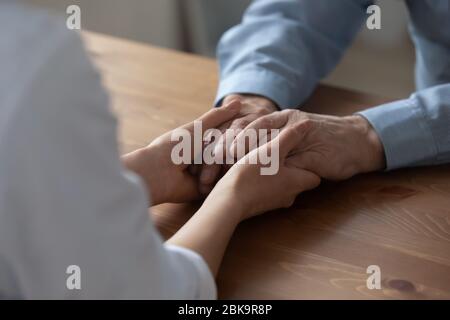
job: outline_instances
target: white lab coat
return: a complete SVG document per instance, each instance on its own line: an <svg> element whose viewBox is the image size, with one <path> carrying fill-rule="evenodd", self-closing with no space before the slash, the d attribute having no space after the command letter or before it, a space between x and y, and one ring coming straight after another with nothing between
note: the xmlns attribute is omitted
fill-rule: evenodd
<svg viewBox="0 0 450 320"><path fill-rule="evenodd" d="M87 57L78 34L67 29L64 20L51 18L44 12L29 9L12 1L1 1L0 6L0 63L0 298L77 299L207 299L217 297L214 280L204 260L194 252L183 248L165 245L149 218L147 193L140 178L124 168L119 157L116 133L116 120L110 111L108 97L101 85L100 78ZM66 280L76 273L66 274L67 268L73 264L80 268L79 278Z"/></svg>

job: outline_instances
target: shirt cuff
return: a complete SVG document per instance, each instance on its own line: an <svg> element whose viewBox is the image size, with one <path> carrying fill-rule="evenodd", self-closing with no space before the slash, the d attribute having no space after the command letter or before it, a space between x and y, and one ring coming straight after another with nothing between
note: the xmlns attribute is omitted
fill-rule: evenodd
<svg viewBox="0 0 450 320"><path fill-rule="evenodd" d="M213 300L217 299L217 289L216 285L215 280L208 266L202 257L197 253L189 249L177 246L165 244L165 248L173 254L182 256L188 260L192 263L195 269L197 275L196 280L198 290L195 299L198 300Z"/></svg>
<svg viewBox="0 0 450 320"><path fill-rule="evenodd" d="M416 98L404 100L389 103L357 113L366 118L376 131L383 145L386 159L387 170L391 170L403 167L418 166L433 163L437 156L437 148L431 130L428 125L425 114Z"/></svg>
<svg viewBox="0 0 450 320"><path fill-rule="evenodd" d="M302 99L301 94L297 88L289 83L285 78L281 77L277 74L267 70L261 69L263 70L252 70L231 74L222 79L219 85L218 92L215 102L215 106L219 106L222 100L227 96L231 94L252 94L266 97L275 102L281 109L296 108Z"/></svg>

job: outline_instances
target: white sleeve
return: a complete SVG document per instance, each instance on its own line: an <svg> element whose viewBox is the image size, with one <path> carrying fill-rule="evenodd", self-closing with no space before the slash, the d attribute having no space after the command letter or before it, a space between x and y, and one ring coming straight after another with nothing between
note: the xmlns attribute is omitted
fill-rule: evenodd
<svg viewBox="0 0 450 320"><path fill-rule="evenodd" d="M78 36L70 31L63 31L59 24L58 29L41 35L53 49L46 49L45 59L38 61L35 70L13 106L8 127L0 140L1 165L0 178L4 180L0 196L0 258L1 270L9 271L8 281L0 281L0 294L22 298L105 299L212 299L216 297L215 281L203 259L193 251L164 244L149 218L147 193L140 179L121 165L116 138L116 121L108 108L108 98L101 85L100 78L88 60ZM66 274L67 268L72 265L80 267L81 290L67 288L67 278L77 273ZM29 57L37 56L36 52L30 52ZM77 282L71 277L68 284Z"/></svg>

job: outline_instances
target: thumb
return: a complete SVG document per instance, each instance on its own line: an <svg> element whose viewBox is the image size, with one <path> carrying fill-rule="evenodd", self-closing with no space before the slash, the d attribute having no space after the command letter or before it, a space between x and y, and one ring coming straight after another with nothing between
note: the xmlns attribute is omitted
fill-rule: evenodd
<svg viewBox="0 0 450 320"><path fill-rule="evenodd" d="M200 122L202 126L202 131L204 132L209 129L217 128L223 124L234 119L239 112L241 107L241 102L238 100L234 100L228 104L221 107L215 108L210 110L193 122L192 122L183 127L192 132L194 131L194 126L195 122Z"/></svg>
<svg viewBox="0 0 450 320"><path fill-rule="evenodd" d="M293 173L292 175L296 181L296 185L298 189L298 192L301 192L313 189L319 186L321 182L321 178L316 174L312 172L306 170L295 168L293 168Z"/></svg>

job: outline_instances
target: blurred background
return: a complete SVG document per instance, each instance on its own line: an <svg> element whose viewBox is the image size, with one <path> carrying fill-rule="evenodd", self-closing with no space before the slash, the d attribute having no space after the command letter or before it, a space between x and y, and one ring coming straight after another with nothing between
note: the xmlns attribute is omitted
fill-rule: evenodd
<svg viewBox="0 0 450 320"><path fill-rule="evenodd" d="M214 57L216 45L222 33L239 22L246 7L250 4L252 0L86 0L26 0L30 3L46 7L64 14L68 5L77 3L81 8L82 29L89 30L148 43L155 45ZM414 50L407 33L408 14L403 0L381 0L376 3L382 8L382 30L369 30L364 26L356 40L335 71L322 82L337 86L380 95L390 98L401 98L407 96L414 91Z"/></svg>

